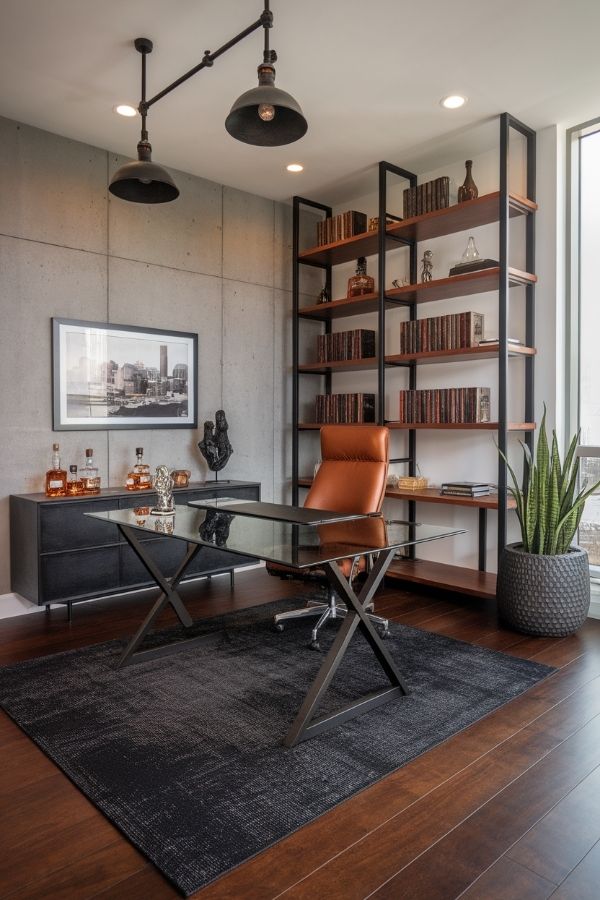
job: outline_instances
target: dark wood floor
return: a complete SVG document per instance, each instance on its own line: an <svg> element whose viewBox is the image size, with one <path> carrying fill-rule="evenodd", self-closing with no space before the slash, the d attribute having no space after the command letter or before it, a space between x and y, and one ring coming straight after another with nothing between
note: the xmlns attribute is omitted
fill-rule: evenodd
<svg viewBox="0 0 600 900"><path fill-rule="evenodd" d="M499 627L492 602L404 592L395 585L380 592L378 604L393 619L504 652L558 666L559 671L538 686L350 800L200 892L202 900L292 898L444 899L451 898L589 900L600 898L600 621L589 620L577 636L556 640L527 638ZM17 898L121 898L125 900L152 900L179 896L158 873L6 716L0 714L0 897ZM76 607L73 625L67 625L63 610L0 621L0 665L130 634L149 602L139 597L99 602ZM233 594L226 577L186 589L191 612L198 617L299 592L297 584L271 579L262 569L239 574Z"/></svg>

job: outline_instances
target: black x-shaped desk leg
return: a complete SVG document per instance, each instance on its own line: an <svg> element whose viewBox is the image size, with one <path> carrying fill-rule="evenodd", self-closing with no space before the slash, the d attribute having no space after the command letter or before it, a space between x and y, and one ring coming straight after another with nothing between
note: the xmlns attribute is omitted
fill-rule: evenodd
<svg viewBox="0 0 600 900"><path fill-rule="evenodd" d="M123 652L117 664L117 669L131 663L134 653L136 662L151 658L168 655L202 641L205 636L136 652L155 620L166 606L170 604L184 627L188 628L192 626L193 622L178 593L177 588L189 564L199 551L202 545L194 544L188 545L188 551L172 578L166 578L160 571L152 558L144 549L143 544L136 538L135 530L119 523L118 528L162 591L152 608Z"/></svg>
<svg viewBox="0 0 600 900"><path fill-rule="evenodd" d="M365 611L383 578L394 556L395 550L381 551L358 597L335 561L324 565L331 585L346 603L348 611L341 624L335 639L284 741L285 747L292 747L301 742L395 698L407 693L399 672L385 645ZM335 712L313 718L318 707L344 657L355 631L359 626L391 684L387 687L370 693L358 698Z"/></svg>

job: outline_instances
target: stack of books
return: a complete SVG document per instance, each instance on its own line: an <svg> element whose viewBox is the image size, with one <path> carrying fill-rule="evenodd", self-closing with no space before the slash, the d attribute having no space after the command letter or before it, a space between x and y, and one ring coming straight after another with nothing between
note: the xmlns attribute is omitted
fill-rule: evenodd
<svg viewBox="0 0 600 900"><path fill-rule="evenodd" d="M399 422L403 424L468 424L490 422L490 388L484 387L407 390L399 391Z"/></svg>
<svg viewBox="0 0 600 900"><path fill-rule="evenodd" d="M325 394L316 396L315 413L315 422L321 424L371 423L375 423L375 393L347 393L345 394Z"/></svg>
<svg viewBox="0 0 600 900"><path fill-rule="evenodd" d="M461 313L427 318L411 321L405 321L400 324L400 354L466 348L476 346L482 341L484 332L484 318L483 314L472 312Z"/></svg>
<svg viewBox="0 0 600 900"><path fill-rule="evenodd" d="M404 218L409 218L440 209L449 207L449 176L444 176L431 181L403 191L403 212Z"/></svg>
<svg viewBox="0 0 600 900"><path fill-rule="evenodd" d="M345 361L375 357L375 330L356 329L349 331L336 332L317 336L317 347L318 363L324 363L335 361Z"/></svg>
<svg viewBox="0 0 600 900"><path fill-rule="evenodd" d="M351 210L333 217L322 220L317 223L317 245L324 245L349 238L367 231L367 218L366 214Z"/></svg>
<svg viewBox="0 0 600 900"><path fill-rule="evenodd" d="M446 482L441 485L441 495L447 495L471 497L477 497L491 494L490 484L466 481L456 481L452 482Z"/></svg>

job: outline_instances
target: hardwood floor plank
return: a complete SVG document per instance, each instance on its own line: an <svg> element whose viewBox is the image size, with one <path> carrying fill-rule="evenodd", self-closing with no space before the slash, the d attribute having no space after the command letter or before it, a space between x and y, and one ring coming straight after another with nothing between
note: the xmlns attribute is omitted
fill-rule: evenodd
<svg viewBox="0 0 600 900"><path fill-rule="evenodd" d="M597 768L552 809L517 842L508 852L508 857L559 885L600 839L600 768Z"/></svg>
<svg viewBox="0 0 600 900"><path fill-rule="evenodd" d="M505 856L493 865L470 886L461 896L461 900L546 900L552 895L556 888L555 884L550 882Z"/></svg>
<svg viewBox="0 0 600 900"><path fill-rule="evenodd" d="M108 888L88 896L87 900L91 900L92 896L98 900L173 900L173 898L180 898L181 894L164 878L152 864L147 864L144 868L120 882L112 885ZM202 892L197 892L193 897L201 896Z"/></svg>
<svg viewBox="0 0 600 900"><path fill-rule="evenodd" d="M553 900L597 900L600 892L599 888L600 882L600 842L595 845L581 862L558 888L552 896Z"/></svg>
<svg viewBox="0 0 600 900"><path fill-rule="evenodd" d="M600 764L600 746L595 746L600 736L600 714L509 783L434 845L401 870L373 894L379 900L397 898L401 889L406 900L426 897L430 900L446 900L447 896L456 897L557 803L571 791Z"/></svg>

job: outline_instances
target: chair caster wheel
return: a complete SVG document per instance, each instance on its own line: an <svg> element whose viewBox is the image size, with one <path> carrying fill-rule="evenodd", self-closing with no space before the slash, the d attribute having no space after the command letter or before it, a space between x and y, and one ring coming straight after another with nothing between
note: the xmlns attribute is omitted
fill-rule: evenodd
<svg viewBox="0 0 600 900"><path fill-rule="evenodd" d="M320 645L318 641L311 641L309 645L309 648L314 651L320 651Z"/></svg>
<svg viewBox="0 0 600 900"><path fill-rule="evenodd" d="M274 623L273 626L273 630L280 633L284 631L284 624L282 623Z"/></svg>

